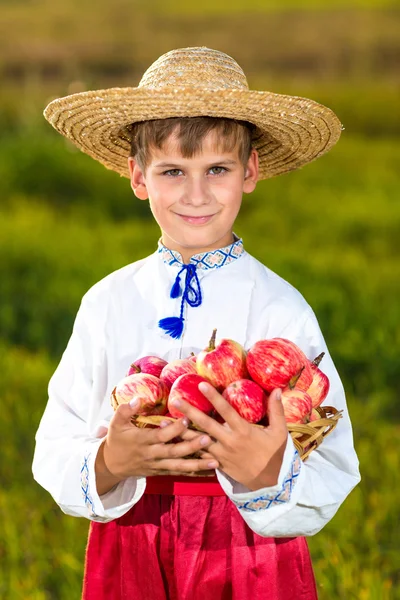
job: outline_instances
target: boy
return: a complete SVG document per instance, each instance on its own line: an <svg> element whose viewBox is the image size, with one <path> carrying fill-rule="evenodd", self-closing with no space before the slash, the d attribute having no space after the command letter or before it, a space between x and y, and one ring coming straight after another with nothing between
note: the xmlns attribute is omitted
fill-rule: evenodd
<svg viewBox="0 0 400 600"><path fill-rule="evenodd" d="M49 490L64 512L92 520L87 551L83 597L87 600L138 598L158 600L236 599L311 600L317 597L305 536L314 534L324 526L360 479L343 389L311 308L295 289L244 251L243 242L232 232L243 194L253 192L257 180L295 169L326 152L339 138L341 125L330 110L306 99L249 91L242 69L227 55L203 47L175 50L161 57L145 73L139 87L88 92L53 101L44 113L50 122L84 151L129 179L137 199L148 201L162 234L156 253L115 272L96 284L83 298L69 343L49 386L49 401L39 428L33 469L36 480ZM130 421L137 408L134 400L112 414L108 397L135 357L157 355L169 361L201 350L208 332L216 326L220 337L234 339L247 348L261 338L285 337L298 344L311 359L325 350L324 369L332 384L327 402L345 413L334 433L303 464L288 434L278 390L272 392L269 402L269 427L263 430L250 426L207 383L200 388L227 423L224 427L181 400L178 408L186 417L156 430L137 429ZM198 436L187 429L190 418L208 433ZM184 458L199 450L202 458Z"/></svg>

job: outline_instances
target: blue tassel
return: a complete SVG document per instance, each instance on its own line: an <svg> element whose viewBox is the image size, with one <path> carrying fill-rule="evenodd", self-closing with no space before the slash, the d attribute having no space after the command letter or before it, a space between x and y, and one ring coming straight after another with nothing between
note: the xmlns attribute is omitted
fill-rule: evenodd
<svg viewBox="0 0 400 600"><path fill-rule="evenodd" d="M184 319L181 317L168 317L160 320L158 324L160 328L167 332L169 335L175 339L178 339L182 336L184 323Z"/></svg>
<svg viewBox="0 0 400 600"><path fill-rule="evenodd" d="M167 332L172 338L178 339L182 336L184 325L184 320L183 316L185 303L192 307L200 306L202 302L202 297L200 285L195 266L191 264L183 265L176 277L169 296L174 299L182 296L180 311L180 317L169 317L161 319L158 324L160 328ZM182 293L180 285L180 275L186 270L185 287Z"/></svg>
<svg viewBox="0 0 400 600"><path fill-rule="evenodd" d="M178 275L173 285L170 293L170 297L174 299L180 297L182 293L182 291L180 285L180 279L179 275Z"/></svg>

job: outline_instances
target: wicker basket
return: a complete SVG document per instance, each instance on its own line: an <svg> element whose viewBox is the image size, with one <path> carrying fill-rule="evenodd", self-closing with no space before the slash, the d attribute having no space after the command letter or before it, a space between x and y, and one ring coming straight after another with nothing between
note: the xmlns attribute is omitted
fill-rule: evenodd
<svg viewBox="0 0 400 600"><path fill-rule="evenodd" d="M315 408L322 418L305 424L288 424L288 429L292 437L295 446L298 451L301 458L304 462L313 450L317 448L328 434L333 431L336 426L338 421L342 416L342 412L333 407L327 406Z"/></svg>
<svg viewBox="0 0 400 600"><path fill-rule="evenodd" d="M333 407L327 406L316 408L322 418L310 422L306 424L299 424L289 423L288 428L293 440L295 446L298 451L301 458L304 462L313 450L314 450L321 444L323 440L336 426L338 421L342 416L342 411L339 411ZM159 415L152 416L138 416L133 418L133 422L139 427L157 427L162 421L169 420L173 422L177 420L173 418ZM189 428L201 431L195 424L190 424ZM262 425L254 425L259 427Z"/></svg>

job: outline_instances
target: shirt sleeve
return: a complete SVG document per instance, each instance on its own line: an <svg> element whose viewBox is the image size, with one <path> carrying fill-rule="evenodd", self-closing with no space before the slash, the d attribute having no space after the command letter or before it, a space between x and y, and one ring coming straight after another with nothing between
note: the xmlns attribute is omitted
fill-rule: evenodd
<svg viewBox="0 0 400 600"><path fill-rule="evenodd" d="M131 477L121 482L107 493L100 497L96 492L95 461L98 450L107 432L108 426L107 420L99 421L94 430L90 431L89 417L94 414L101 414L105 407L106 373L106 353L101 322L105 317L106 309L84 297L76 318L72 334L58 367L49 383L49 399L36 435L36 444L33 462L33 474L36 481L50 493L63 512L70 515L87 518L94 521L107 522L123 515L141 498L145 488L145 478Z"/></svg>
<svg viewBox="0 0 400 600"><path fill-rule="evenodd" d="M360 480L359 465L353 443L352 430L343 387L327 348L315 316L310 308L296 337L292 339L312 360L323 351L325 355L320 368L330 379L330 391L323 404L343 411L343 415L333 432L328 435L317 449L313 451L305 462L301 460L289 434L277 485L252 492L220 471L217 471L217 476L225 492L235 505L250 528L258 534L267 537L279 537L310 536L320 531L335 514L347 496Z"/></svg>

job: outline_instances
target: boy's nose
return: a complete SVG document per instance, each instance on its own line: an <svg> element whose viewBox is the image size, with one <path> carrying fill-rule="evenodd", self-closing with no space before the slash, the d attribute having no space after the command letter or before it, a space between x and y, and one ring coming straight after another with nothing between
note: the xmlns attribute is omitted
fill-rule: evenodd
<svg viewBox="0 0 400 600"><path fill-rule="evenodd" d="M209 204L212 200L212 195L209 190L207 185L204 181L193 178L187 182L182 200L185 204L189 204L195 206L200 206L204 204Z"/></svg>

